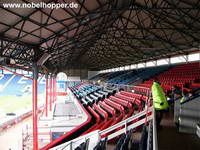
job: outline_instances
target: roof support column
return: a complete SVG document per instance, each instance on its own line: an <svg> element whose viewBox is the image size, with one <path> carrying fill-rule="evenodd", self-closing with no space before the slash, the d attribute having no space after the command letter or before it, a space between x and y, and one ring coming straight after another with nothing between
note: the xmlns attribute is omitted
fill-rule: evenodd
<svg viewBox="0 0 200 150"><path fill-rule="evenodd" d="M171 57L169 57L169 65L172 65L171 61Z"/></svg>
<svg viewBox="0 0 200 150"><path fill-rule="evenodd" d="M49 94L48 89L49 91L49 86L48 81L49 83L48 74L45 75L46 81L46 96L45 109L45 114L47 118L48 116L48 102Z"/></svg>
<svg viewBox="0 0 200 150"><path fill-rule="evenodd" d="M33 150L38 150L38 125L37 127L38 119L38 114L37 99L37 89L38 83L37 85L38 75L38 66L35 64L33 64L33 78L32 87L33 85L32 90L32 105L33 109L32 107L33 111L32 115L33 121Z"/></svg>
<svg viewBox="0 0 200 150"><path fill-rule="evenodd" d="M54 77L54 103L57 99L57 92L56 79L56 74Z"/></svg>
<svg viewBox="0 0 200 150"><path fill-rule="evenodd" d="M157 64L158 60L155 60L155 67L157 67Z"/></svg>
<svg viewBox="0 0 200 150"><path fill-rule="evenodd" d="M52 111L52 107L53 95L53 79L51 74L50 79L50 111Z"/></svg>
<svg viewBox="0 0 200 150"><path fill-rule="evenodd" d="M165 58L167 59L163 59L168 63L166 64L170 66L171 64L170 58Z"/></svg>
<svg viewBox="0 0 200 150"><path fill-rule="evenodd" d="M185 61L187 63L188 62L187 57L187 55L183 55L182 57Z"/></svg>
<svg viewBox="0 0 200 150"><path fill-rule="evenodd" d="M144 63L144 68L148 67L147 66L147 62Z"/></svg>
<svg viewBox="0 0 200 150"><path fill-rule="evenodd" d="M52 80L52 101L54 104L55 100L55 75L53 75Z"/></svg>
<svg viewBox="0 0 200 150"><path fill-rule="evenodd" d="M186 62L188 65L189 60L188 55L187 53L185 57L186 58Z"/></svg>

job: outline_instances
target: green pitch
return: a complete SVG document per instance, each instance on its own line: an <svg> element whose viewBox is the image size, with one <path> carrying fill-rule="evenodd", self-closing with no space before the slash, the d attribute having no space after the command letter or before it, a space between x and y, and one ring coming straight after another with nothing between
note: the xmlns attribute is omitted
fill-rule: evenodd
<svg viewBox="0 0 200 150"><path fill-rule="evenodd" d="M27 97L29 96L24 97L23 95L23 97L9 96L0 96L0 116L3 112L6 113L13 112L14 114L17 110L18 111L22 109L26 109L25 108L33 106L32 105L32 98L31 96ZM40 101L39 99L38 101Z"/></svg>

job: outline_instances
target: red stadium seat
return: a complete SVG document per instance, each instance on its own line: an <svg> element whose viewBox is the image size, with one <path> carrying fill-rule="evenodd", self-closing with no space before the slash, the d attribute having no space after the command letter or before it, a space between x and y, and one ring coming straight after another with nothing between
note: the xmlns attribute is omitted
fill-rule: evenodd
<svg viewBox="0 0 200 150"><path fill-rule="evenodd" d="M125 100L134 104L137 105L138 110L140 111L142 108L142 104L140 99L139 101L139 99L126 96L119 93L115 94L115 96L121 99Z"/></svg>
<svg viewBox="0 0 200 150"><path fill-rule="evenodd" d="M127 101L123 100L113 96L109 97L109 99L119 104L120 104L125 107L129 109L127 109L128 112L126 116L126 118L130 117L134 112L134 110L132 104Z"/></svg>

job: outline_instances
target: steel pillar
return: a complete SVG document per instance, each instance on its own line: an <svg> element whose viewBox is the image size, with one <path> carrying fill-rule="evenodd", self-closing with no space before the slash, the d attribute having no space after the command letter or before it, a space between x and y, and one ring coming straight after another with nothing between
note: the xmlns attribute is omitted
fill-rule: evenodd
<svg viewBox="0 0 200 150"><path fill-rule="evenodd" d="M48 114L48 96L49 98L48 92L49 94L48 89L48 85L49 87L48 82L49 82L48 78L48 74L45 75L46 81L46 96L45 109L45 114L47 118Z"/></svg>
<svg viewBox="0 0 200 150"><path fill-rule="evenodd" d="M57 81L55 76L55 101L57 101L57 87L56 83Z"/></svg>
<svg viewBox="0 0 200 150"><path fill-rule="evenodd" d="M57 101L56 100L56 76L53 76L53 102Z"/></svg>
<svg viewBox="0 0 200 150"><path fill-rule="evenodd" d="M53 93L52 95L53 91L53 87L52 76L51 74L50 81L50 111L52 111L52 105Z"/></svg>
<svg viewBox="0 0 200 150"><path fill-rule="evenodd" d="M32 115L33 119L33 150L38 150L38 129L37 125L38 117L37 99L37 88L38 84L37 86L38 74L38 69L37 65L34 64L33 67L33 76L32 91L32 106L33 111Z"/></svg>
<svg viewBox="0 0 200 150"><path fill-rule="evenodd" d="M52 94L52 101L54 104L55 98L55 88L54 77L53 75L52 82L52 91L53 89Z"/></svg>

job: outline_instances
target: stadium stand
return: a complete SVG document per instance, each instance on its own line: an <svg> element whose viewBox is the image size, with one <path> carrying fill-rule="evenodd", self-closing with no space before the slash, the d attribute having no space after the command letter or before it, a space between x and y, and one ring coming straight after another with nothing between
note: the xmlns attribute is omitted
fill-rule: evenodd
<svg viewBox="0 0 200 150"><path fill-rule="evenodd" d="M75 86L70 88L71 92L75 95L78 100L86 110L92 116L92 120L87 130L84 130L80 127L78 131L72 132L66 136L65 135L65 139L69 139L67 138L71 136L71 134L79 136L80 132L82 136L96 130L103 130L119 122L128 118L137 112L137 113L143 110L142 101L144 101L143 97L145 96L137 94L131 92L119 91L115 91L115 89L107 89L100 86L89 84L81 83L83 84L77 85ZM101 96L95 96L100 98L97 100L93 94L94 93L101 93ZM44 149L50 148L48 145ZM103 99L102 95L107 98ZM109 93L109 96L106 96L107 93ZM53 146L57 145L56 142ZM135 111L135 107L136 109L138 111Z"/></svg>
<svg viewBox="0 0 200 150"><path fill-rule="evenodd" d="M128 72L130 71L118 71L116 72L105 73L99 74L91 78L90 80L101 80L105 81L105 82L113 79L114 78L127 73Z"/></svg>
<svg viewBox="0 0 200 150"><path fill-rule="evenodd" d="M147 80L137 86L140 86L145 87L150 89L151 86L154 78L158 78L167 95L169 93L172 91L172 87L175 85L179 87L184 91L188 92L192 92L194 89L198 87L199 81L199 64L197 63L191 63L189 64L179 65L171 67L168 66L160 67L157 72L156 70L153 74L151 69L147 69L142 73L139 74L139 77ZM147 102L147 97L143 94L147 92L146 91L146 90L139 88L135 87L133 88L136 93L128 92L124 91L118 92L114 95L110 95L108 99L103 100L103 102L100 101L98 104L99 105L106 111L114 116L116 116L116 114L109 109L108 110L104 104L107 104L112 107L116 109L115 111L117 112L119 110L122 115L123 113L123 119L125 119L126 114L128 118L130 116L131 116L134 111L132 105L127 105L133 103L140 109L141 109L142 102ZM200 111L196 108L194 109L194 106L197 106L196 102L199 102L194 100L188 103L195 103L194 105L192 104L185 103L183 104L187 106L181 107L181 114L179 114L179 119L181 120L179 124L180 126L180 131L185 131L195 133L196 129L196 126L198 122L199 118L197 118L192 121L187 120L187 116L186 118L184 118L185 114L188 114L187 110L190 109L196 110L198 110L194 112L197 113ZM147 147L147 141L151 138L150 142L151 144L148 146L152 147L152 133L150 134L151 130L152 127L149 127L150 132L149 133L150 135L147 135L147 131L143 130L142 138L141 139L140 144L139 144L141 148ZM130 72L120 75L110 80L105 80L111 83L119 83L122 81L116 82L116 81L121 79L125 79L123 77L133 73L131 70ZM108 116L104 114L104 120L108 120ZM113 120L106 121L112 124L113 126ZM94 104L94 108L98 109L98 105ZM190 131L188 127L189 123L192 127ZM91 128L94 130L90 130L88 131L93 131L98 128L98 126L95 128ZM117 105L119 105L118 107L121 107L121 111L120 109L117 110ZM104 112L99 112L100 110L96 112L102 114ZM149 77L154 77L152 78L148 80ZM128 113L126 111L126 107L128 111ZM129 115L128 115L129 112L131 114ZM139 95L142 94L144 95ZM133 112L130 111L132 110ZM146 144L143 143L145 142Z"/></svg>
<svg viewBox="0 0 200 150"><path fill-rule="evenodd" d="M66 83L67 87L71 87L79 85L81 82L79 81L66 81Z"/></svg>
<svg viewBox="0 0 200 150"><path fill-rule="evenodd" d="M9 95L10 96L16 96L31 95L32 89L32 80L26 78L18 75L10 74L1 74L0 77L0 94L1 96L5 96ZM38 81L38 92L39 94L43 94L45 91L45 82L46 82L44 77L40 77ZM65 82L63 81L59 81L59 80L57 81L58 89L64 89L65 87ZM72 86L76 85L81 83L79 82L67 82L67 86ZM29 78L32 75L28 75Z"/></svg>
<svg viewBox="0 0 200 150"><path fill-rule="evenodd" d="M10 80L13 76L12 74L6 74L8 75L1 74L1 79L0 77L1 80L0 81L1 85L7 84L5 83Z"/></svg>
<svg viewBox="0 0 200 150"><path fill-rule="evenodd" d="M166 94L172 91L173 86L177 86L177 87L181 88L182 91L190 92L197 87L198 87L199 82L200 68L199 63L188 63L190 64L177 65L177 66L166 71L155 76L154 78L158 78L160 82L162 87L163 87ZM148 80L147 80L137 86L141 86L145 87L150 88L153 82L153 78ZM140 89L135 88L133 89L139 92L142 92L138 90Z"/></svg>
<svg viewBox="0 0 200 150"><path fill-rule="evenodd" d="M190 92L194 89L193 85L198 84L199 80L199 69L198 63L191 63L189 64L179 65L171 67L167 66L163 66L157 69L157 71L153 71L153 68L145 69L136 75L141 79L145 80L144 83L139 84L139 86L144 88L133 87L134 93L129 91L119 90L115 89L115 87L104 88L96 85L83 83L78 84L70 88L72 92L80 102L88 113L92 116L91 121L87 128L79 128L79 130L72 132L66 136L63 141L67 141L68 137L72 135L85 135L92 132L96 130L103 130L108 128L118 123L143 110L145 105L149 99L147 95L148 88L150 88L155 77L159 79L161 83L161 86L165 89L166 94L172 91L170 88L167 88L175 85L181 88ZM148 140L151 144L148 146L152 147L152 127L149 126L149 132L145 129L148 127L144 127L142 133L142 137L139 143L139 147L147 147ZM128 73L125 73L113 78L114 80L111 79L112 81L120 79L128 74L132 74L133 70ZM184 122L184 117L182 117L182 122L180 122L180 130L185 130L182 128L186 125ZM193 121L192 130L194 132L196 127L197 119ZM184 116L183 112L178 117ZM53 146L59 144L55 142ZM49 148L48 145L43 149ZM188 73L188 71L192 71L192 73ZM187 107L182 107L182 111L183 109ZM147 144L141 144L145 142ZM108 134L104 135L107 136Z"/></svg>
<svg viewBox="0 0 200 150"><path fill-rule="evenodd" d="M6 96L7 95L13 96L11 95L18 96L24 96L22 95L26 94L30 95L32 91L32 81L23 77L17 75L11 74L3 74L2 76L4 77L0 78L0 80L1 90L0 95ZM45 82L42 82L43 79L41 78L38 83L38 90L39 94L40 94L44 93L45 87Z"/></svg>
<svg viewBox="0 0 200 150"><path fill-rule="evenodd" d="M143 130L139 130L141 138L137 144L138 149L157 150L156 136L156 116L157 111L152 104L158 98L154 96L152 102L151 87L153 82L158 79L171 105L166 111L169 123L164 122L169 128L158 134L160 136L165 133L159 140L164 141L157 145L170 145L171 147L161 149L180 150L197 150L194 137L183 140L183 134L177 134L171 120L172 107L175 113L174 119L179 131L199 134L199 127L200 71L200 43L200 19L200 0L194 0L94 0L77 0L70 2L54 0L47 1L43 0L36 1L32 0L5 1L1 1L0 14L0 95L6 99L7 95L20 99L32 93L32 120L31 149L36 150L40 149L47 150L66 142L71 149L87 149L87 144L91 142L87 138L88 134L97 133L95 140L96 147L91 146L91 150L98 149L105 149L106 142L113 139L115 149L126 149L131 143L132 132L143 126ZM38 138L38 123L40 118L38 100L46 92L41 115L45 111L44 119L50 129L54 125L60 127L61 121L69 123L72 118L81 118L83 122L79 121L71 128L64 128L60 133L48 132L50 144L42 143ZM58 81L58 87L63 89L59 96L56 90L56 76L63 71L63 76L76 82L65 80L64 83ZM67 111L70 117L66 118L61 115L51 115L56 111L66 110L63 103L74 111ZM31 81L18 76L18 70L22 75L31 72ZM157 83L159 89L157 93L162 95L165 100L162 90ZM15 73L7 75L8 69ZM82 114L71 112L81 110ZM67 102L74 101L73 106ZM38 76L44 75L47 80ZM180 94L175 94L176 89ZM57 121L54 117L60 117ZM173 129L173 135L169 134ZM152 131L154 138L152 143Z"/></svg>
<svg viewBox="0 0 200 150"><path fill-rule="evenodd" d="M171 89L168 90L164 87L176 85L180 87L184 90L191 91L195 88L199 81L199 69L198 63L192 63L185 65L178 65L174 67L165 66L159 68L153 72L153 68L148 69L144 69L133 77L137 76L141 79L145 80L144 83L139 84L140 87L146 87L142 88L134 87L133 89L135 93L128 91L119 90L114 87L110 87L104 88L103 87L91 84L77 82L79 83L74 84L69 88L76 97L87 113L91 115L91 119L90 120L85 127L81 127L81 126L67 134L57 138L62 140L56 140L52 143L43 148L45 149L49 148L70 140L79 136L80 135L85 135L92 132L96 130L103 130L118 123L143 110L146 102L149 100L146 94L148 90L145 88L150 88L155 77L160 80L161 84L164 88L166 93L169 93ZM23 79L17 76L13 75L13 76L4 77L10 81L7 86L14 86L12 84L20 83L23 85L16 85L17 89L22 89L30 83ZM124 79L125 82L127 80L124 77L133 73L134 71L130 71L114 77L112 81L116 80ZM196 123L198 119L196 119L192 126L192 130L194 133L196 127ZM183 120L179 125L185 125ZM192 70L196 70L191 73L186 73ZM8 91L9 94L15 94L11 92L13 91ZM154 77L147 80L147 77L153 77ZM184 114L179 114L179 117L183 115ZM173 80L169 80L173 76ZM5 82L3 79L1 83ZM185 130L180 127L180 129ZM180 81L179 76L181 79ZM185 107L181 108L184 109Z"/></svg>
<svg viewBox="0 0 200 150"><path fill-rule="evenodd" d="M95 76L95 78L90 78L93 80L99 80L103 81L107 83L114 84L130 84L136 82L138 80L144 80L154 76L170 68L168 67L170 66L161 66L156 68L154 67L146 68L146 69L128 70L118 73L119 72L113 73L109 73L105 74L105 73ZM101 77L103 76L104 78Z"/></svg>
<svg viewBox="0 0 200 150"><path fill-rule="evenodd" d="M138 85L139 86L145 87L150 89L152 85L154 78L159 79L160 82L165 92L166 96L170 97L174 87L175 86L179 87L182 94L177 99L173 99L175 100L174 113L174 120L177 125L179 132L190 133L195 134L196 132L196 127L199 122L199 103L199 96L200 68L199 63L190 63L186 64L178 65L164 72L159 74L148 80L144 81L145 82ZM134 91L141 94L146 92L145 90L140 88L134 87ZM186 100L183 102L179 101L183 98ZM196 114L198 115L193 115Z"/></svg>
<svg viewBox="0 0 200 150"><path fill-rule="evenodd" d="M137 71L133 70L134 71L126 71L126 73L116 76L116 77L106 81L109 83L118 84L122 84L126 82L126 80L133 76L137 74L137 72L141 72L141 70L135 70Z"/></svg>

